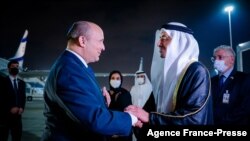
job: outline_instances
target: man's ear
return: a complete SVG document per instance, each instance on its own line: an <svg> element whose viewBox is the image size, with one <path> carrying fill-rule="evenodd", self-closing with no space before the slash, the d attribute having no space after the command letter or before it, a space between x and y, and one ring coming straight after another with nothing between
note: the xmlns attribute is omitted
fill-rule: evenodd
<svg viewBox="0 0 250 141"><path fill-rule="evenodd" d="M235 57L231 56L230 57L230 63L233 65L235 62Z"/></svg>
<svg viewBox="0 0 250 141"><path fill-rule="evenodd" d="M78 38L78 42L80 47L85 47L86 45L86 40L85 36L79 36Z"/></svg>

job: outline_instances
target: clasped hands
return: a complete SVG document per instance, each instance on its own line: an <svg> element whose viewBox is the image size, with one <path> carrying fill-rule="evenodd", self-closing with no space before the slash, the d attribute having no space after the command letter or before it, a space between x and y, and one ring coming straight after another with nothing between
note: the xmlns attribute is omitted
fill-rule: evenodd
<svg viewBox="0 0 250 141"><path fill-rule="evenodd" d="M21 115L23 112L24 111L23 108L16 107L12 107L10 111L11 113L12 114Z"/></svg>
<svg viewBox="0 0 250 141"><path fill-rule="evenodd" d="M134 126L137 127L141 128L143 125L143 123L148 123L149 121L149 113L144 110L141 108L137 106L133 105L128 105L130 106L126 107L124 111L129 113L132 114L137 117L138 121L136 122Z"/></svg>
<svg viewBox="0 0 250 141"><path fill-rule="evenodd" d="M127 106L124 110L124 112L127 112L135 116L136 118L137 116L138 121L136 122L134 126L137 127L141 128L143 125L143 123L148 123L149 121L149 113L144 110L141 108L137 106L133 105L131 105ZM109 107L111 100L110 96L107 90L106 91L106 87L103 87L102 90L102 92L106 102L106 105Z"/></svg>

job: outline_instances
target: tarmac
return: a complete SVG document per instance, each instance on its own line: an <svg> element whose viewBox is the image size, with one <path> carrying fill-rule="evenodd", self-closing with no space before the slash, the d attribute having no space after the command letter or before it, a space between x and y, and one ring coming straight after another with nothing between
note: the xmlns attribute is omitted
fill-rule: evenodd
<svg viewBox="0 0 250 141"><path fill-rule="evenodd" d="M31 101L27 101L26 103L25 110L22 116L23 130L22 137L22 141L40 141L41 137L43 132L45 119L43 113L44 105L44 101L42 100L35 100ZM11 141L11 137L9 137L9 141Z"/></svg>

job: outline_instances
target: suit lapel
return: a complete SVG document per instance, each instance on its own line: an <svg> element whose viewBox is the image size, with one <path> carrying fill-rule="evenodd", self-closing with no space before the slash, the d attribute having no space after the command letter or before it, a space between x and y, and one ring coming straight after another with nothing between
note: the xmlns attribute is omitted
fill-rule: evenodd
<svg viewBox="0 0 250 141"><path fill-rule="evenodd" d="M235 71L232 71L230 75L228 77L224 83L223 90L222 88L223 92L227 87L228 89L228 86L230 86L234 79Z"/></svg>
<svg viewBox="0 0 250 141"><path fill-rule="evenodd" d="M85 67L87 71L89 77L93 82L95 84L96 88L100 89L98 84L95 78L94 73L89 65L88 68Z"/></svg>
<svg viewBox="0 0 250 141"><path fill-rule="evenodd" d="M231 73L225 81L223 86L220 92L219 93L219 99L222 99L223 95L226 91L227 90L229 89L231 84L233 83L235 71L232 71ZM218 79L217 83L219 81ZM218 78L219 80L219 77Z"/></svg>
<svg viewBox="0 0 250 141"><path fill-rule="evenodd" d="M97 97L99 97L101 101L103 101L104 106L105 104L105 102L103 97L102 94L101 90L98 83L97 83L94 73L89 65L87 69L85 66L84 70L85 69L89 78L95 87L95 91L96 89L100 95Z"/></svg>
<svg viewBox="0 0 250 141"><path fill-rule="evenodd" d="M98 84L95 78L94 72L92 70L90 66L89 65L87 69L86 66L78 59L80 58L78 58L72 53L68 51L65 51L64 54L69 57L74 59L77 63L78 64L82 67L85 73L83 74L86 74L89 79L90 79L91 83L93 83L93 85L94 89L98 92L97 93L101 94L98 96L102 102L104 100L102 94L102 93ZM105 105L105 102L104 103Z"/></svg>
<svg viewBox="0 0 250 141"><path fill-rule="evenodd" d="M11 89L12 94L15 94L15 92L11 78L8 76L7 80L8 78L8 83L9 89Z"/></svg>

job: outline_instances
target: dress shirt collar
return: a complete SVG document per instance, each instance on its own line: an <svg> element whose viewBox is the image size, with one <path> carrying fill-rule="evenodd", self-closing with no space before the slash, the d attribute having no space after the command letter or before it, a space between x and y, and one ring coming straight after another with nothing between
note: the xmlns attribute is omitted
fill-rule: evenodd
<svg viewBox="0 0 250 141"><path fill-rule="evenodd" d="M18 82L17 77L12 77L14 76L9 75L9 77L14 88L14 80L17 80L15 81L17 86L18 88Z"/></svg>
<svg viewBox="0 0 250 141"><path fill-rule="evenodd" d="M9 77L12 83L14 79L15 80L16 79L17 81L17 77L13 77L12 75L9 75Z"/></svg>
<svg viewBox="0 0 250 141"><path fill-rule="evenodd" d="M223 74L224 76L224 80L226 80L229 76L233 70L234 67L231 68Z"/></svg>
<svg viewBox="0 0 250 141"><path fill-rule="evenodd" d="M85 60L79 55L75 52L71 50L68 48L65 49L70 52L76 56L85 66L87 69L88 67L88 66Z"/></svg>

